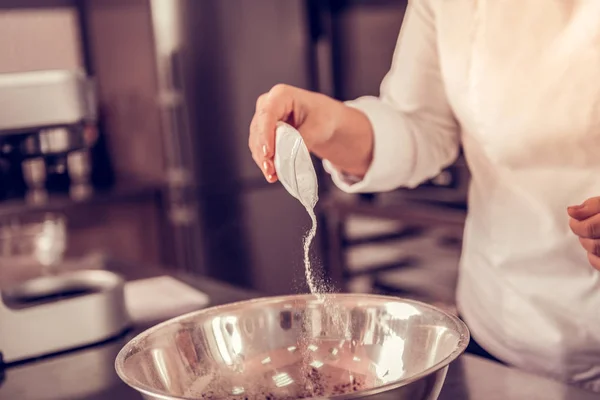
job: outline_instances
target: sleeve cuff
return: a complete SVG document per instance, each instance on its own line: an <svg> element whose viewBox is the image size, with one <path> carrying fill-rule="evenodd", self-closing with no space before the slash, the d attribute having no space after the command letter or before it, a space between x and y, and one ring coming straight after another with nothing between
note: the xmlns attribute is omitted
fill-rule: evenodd
<svg viewBox="0 0 600 400"><path fill-rule="evenodd" d="M342 190L350 193L353 189L351 188L364 180L357 176L347 174L337 169L331 162L327 160L323 160L323 166L326 172L330 174L335 185Z"/></svg>
<svg viewBox="0 0 600 400"><path fill-rule="evenodd" d="M338 170L327 160L323 161L324 169L330 174L335 185L341 190L347 193L361 193L389 191L408 184L410 178L414 157L413 146L410 135L406 134L405 122L400 113L388 106L379 99L374 97L364 97L344 104L360 110L367 116L373 128L374 138L373 160L363 179L348 175Z"/></svg>

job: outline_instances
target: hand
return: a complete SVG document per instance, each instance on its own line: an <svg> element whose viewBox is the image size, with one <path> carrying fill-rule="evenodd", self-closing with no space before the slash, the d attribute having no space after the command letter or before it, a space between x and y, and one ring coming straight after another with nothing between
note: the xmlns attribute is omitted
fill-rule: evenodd
<svg viewBox="0 0 600 400"><path fill-rule="evenodd" d="M308 149L312 150L328 140L331 136L335 128L335 110L337 105L334 100L322 95L286 85L276 85L268 92L259 97L256 104L256 111L250 126L249 146L254 160L261 169L267 181L274 183L277 179L273 161L275 146L275 130L277 121L284 121L295 127L301 134Z"/></svg>
<svg viewBox="0 0 600 400"><path fill-rule="evenodd" d="M370 164L373 142L371 125L366 116L361 112L324 95L285 85L276 85L268 92L259 97L256 104L256 111L250 126L249 145L253 159L262 171L268 182L272 183L277 181L273 160L275 149L275 130L277 121L283 121L293 126L300 132L308 149L318 157L327 159L343 171L355 175L363 175Z"/></svg>
<svg viewBox="0 0 600 400"><path fill-rule="evenodd" d="M577 235L582 246L587 252L589 263L595 268L600 270L600 197L595 197L587 200L580 205L568 207L568 213L570 217L569 225L572 231Z"/></svg>

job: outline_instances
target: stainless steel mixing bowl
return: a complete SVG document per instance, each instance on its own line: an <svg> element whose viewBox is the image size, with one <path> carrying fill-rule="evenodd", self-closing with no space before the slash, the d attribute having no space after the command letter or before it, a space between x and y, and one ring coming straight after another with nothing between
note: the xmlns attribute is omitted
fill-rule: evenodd
<svg viewBox="0 0 600 400"><path fill-rule="evenodd" d="M244 400L257 399L270 400L308 398L349 398L392 395L394 399L435 400L440 393L449 364L463 353L469 341L469 332L464 323L457 318L429 305L393 297L358 294L334 294L322 299L309 295L263 298L206 309L179 317L155 326L130 341L120 352L116 360L116 369L121 379L149 399L229 399Z"/></svg>

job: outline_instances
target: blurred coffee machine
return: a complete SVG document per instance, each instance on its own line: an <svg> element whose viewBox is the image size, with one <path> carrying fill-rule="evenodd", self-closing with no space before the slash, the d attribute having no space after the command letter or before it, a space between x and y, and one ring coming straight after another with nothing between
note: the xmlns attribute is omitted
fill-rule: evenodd
<svg viewBox="0 0 600 400"><path fill-rule="evenodd" d="M89 195L92 191L92 159L91 152L98 140L97 118L95 93L92 82L82 71L50 70L19 73L0 74L0 200L15 198L24 198L32 202L44 202L51 192L69 193L73 198L81 198Z"/></svg>

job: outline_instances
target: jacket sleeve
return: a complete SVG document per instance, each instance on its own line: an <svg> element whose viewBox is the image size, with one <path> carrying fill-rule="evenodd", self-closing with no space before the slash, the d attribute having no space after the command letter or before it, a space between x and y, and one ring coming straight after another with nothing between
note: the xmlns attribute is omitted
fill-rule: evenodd
<svg viewBox="0 0 600 400"><path fill-rule="evenodd" d="M437 44L435 16L431 0L411 0L408 5L396 47L391 68L382 82L379 97L364 97L346 103L364 112L371 123L374 133L374 150L372 162L363 180L351 179L335 169L328 161L324 159L324 169L331 174L335 184L343 191L350 193L390 191L402 187L412 188L433 177L456 159L459 149L459 127L447 99L441 75Z"/></svg>

